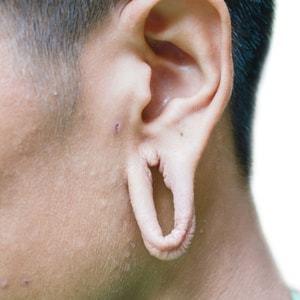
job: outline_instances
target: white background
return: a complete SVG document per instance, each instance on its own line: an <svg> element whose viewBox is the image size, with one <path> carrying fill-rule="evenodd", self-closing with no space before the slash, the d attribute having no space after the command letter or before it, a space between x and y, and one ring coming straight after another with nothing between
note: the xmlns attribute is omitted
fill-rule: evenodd
<svg viewBox="0 0 300 300"><path fill-rule="evenodd" d="M276 17L272 46L264 72L259 91L255 124L254 145L254 166L252 182L253 192L264 233L266 237L278 266L287 283L292 287L300 289L300 0L277 0Z"/></svg>

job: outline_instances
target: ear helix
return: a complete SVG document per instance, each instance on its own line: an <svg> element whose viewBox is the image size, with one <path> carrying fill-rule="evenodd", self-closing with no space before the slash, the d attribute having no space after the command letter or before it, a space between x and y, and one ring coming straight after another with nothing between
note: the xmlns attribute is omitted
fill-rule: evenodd
<svg viewBox="0 0 300 300"><path fill-rule="evenodd" d="M136 220L140 229L145 246L150 254L161 260L170 260L175 259L183 255L191 242L195 228L195 217L193 195L193 178L191 170L184 170L183 166L176 165L176 162L168 162L164 161L153 152L148 150L147 157L137 154L131 157L128 166L128 184L131 203ZM152 175L149 167L158 166L163 176L166 186L172 191L174 204L174 228L168 235L163 236L162 230L158 220L153 198Z"/></svg>

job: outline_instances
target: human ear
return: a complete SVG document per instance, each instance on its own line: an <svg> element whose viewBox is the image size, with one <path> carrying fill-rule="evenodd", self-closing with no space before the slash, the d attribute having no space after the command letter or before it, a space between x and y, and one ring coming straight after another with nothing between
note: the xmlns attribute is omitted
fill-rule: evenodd
<svg viewBox="0 0 300 300"><path fill-rule="evenodd" d="M127 170L129 195L136 220L141 232L144 243L150 254L162 260L168 260L180 257L190 245L195 230L194 187L194 179L195 171L212 131L223 112L230 98L232 86L233 70L231 51L231 28L230 19L226 4L220 0L133 0L127 4L122 13L121 20L127 38L135 45L132 51L136 51L141 63L146 63L151 73L147 83L150 93L141 101L132 101L131 118L132 134L128 141ZM163 176L166 187L170 189L173 195L174 209L174 228L168 235L164 236L158 220L153 198L152 178L150 167L157 167Z"/></svg>

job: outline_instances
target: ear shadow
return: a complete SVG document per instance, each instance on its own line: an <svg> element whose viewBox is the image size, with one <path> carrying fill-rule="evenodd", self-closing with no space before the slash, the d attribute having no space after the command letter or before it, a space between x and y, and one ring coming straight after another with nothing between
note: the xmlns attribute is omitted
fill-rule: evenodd
<svg viewBox="0 0 300 300"><path fill-rule="evenodd" d="M172 43L167 41L160 41L146 36L146 40L148 44L154 53L165 60L177 65L184 66L191 65L195 65L196 61L188 54L176 46Z"/></svg>

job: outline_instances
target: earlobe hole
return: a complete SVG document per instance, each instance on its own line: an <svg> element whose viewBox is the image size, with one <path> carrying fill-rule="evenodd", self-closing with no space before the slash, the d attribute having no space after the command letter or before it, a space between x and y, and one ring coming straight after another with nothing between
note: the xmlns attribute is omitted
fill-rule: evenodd
<svg viewBox="0 0 300 300"><path fill-rule="evenodd" d="M165 186L163 178L157 167L150 168L152 174L153 182L153 196L157 213L159 223L162 229L163 235L169 234L172 230L174 226L174 212L173 197L171 191Z"/></svg>

